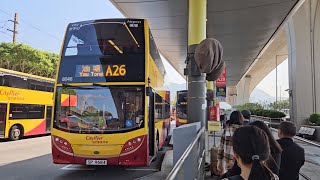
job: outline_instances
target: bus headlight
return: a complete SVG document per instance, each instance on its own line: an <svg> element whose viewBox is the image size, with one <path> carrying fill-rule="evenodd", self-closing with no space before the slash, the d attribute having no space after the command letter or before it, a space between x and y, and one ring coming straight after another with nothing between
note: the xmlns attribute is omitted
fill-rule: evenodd
<svg viewBox="0 0 320 180"><path fill-rule="evenodd" d="M140 136L135 138L134 138L127 141L124 145L122 149L121 154L126 154L134 151L139 148L143 141L143 139L141 139L145 136Z"/></svg>

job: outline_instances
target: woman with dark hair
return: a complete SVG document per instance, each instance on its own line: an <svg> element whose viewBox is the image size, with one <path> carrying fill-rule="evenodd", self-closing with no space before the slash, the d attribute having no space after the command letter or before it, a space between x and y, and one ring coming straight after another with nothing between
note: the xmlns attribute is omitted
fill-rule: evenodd
<svg viewBox="0 0 320 180"><path fill-rule="evenodd" d="M233 141L232 145L233 147L234 157L238 164L241 169L241 174L224 179L239 180L279 180L278 176L272 173L270 169L265 165L265 161L269 158L270 154L270 150L269 141L267 135L260 129L254 126L244 126L236 130L232 139Z"/></svg>
<svg viewBox="0 0 320 180"><path fill-rule="evenodd" d="M268 138L270 149L271 154L270 155L267 161L265 162L267 166L274 174L279 175L280 164L281 160L281 156L282 148L274 138L268 127L264 122L260 121L255 121L250 124L250 125L255 126L259 128L265 132ZM220 177L223 178L241 174L241 170L239 166L238 166L236 162L233 167L226 173L222 176Z"/></svg>
<svg viewBox="0 0 320 180"><path fill-rule="evenodd" d="M237 110L235 111L233 111L230 116L230 120L228 122L228 126L229 124L242 125L243 123L243 121L244 119L241 112Z"/></svg>
<svg viewBox="0 0 320 180"><path fill-rule="evenodd" d="M255 126L263 130L266 134L268 138L270 149L271 155L266 162L266 164L271 171L275 174L279 175L279 171L280 167L281 157L282 149L280 145L274 138L274 137L268 127L264 122L260 121L257 121L253 122L249 125Z"/></svg>
<svg viewBox="0 0 320 180"><path fill-rule="evenodd" d="M233 111L230 116L230 119L227 124L226 128L225 128L221 137L220 144L218 151L218 155L217 170L222 174L233 167L234 163L233 153L232 148L232 138L233 134L237 128L241 127L241 126L243 122L243 117L240 111Z"/></svg>

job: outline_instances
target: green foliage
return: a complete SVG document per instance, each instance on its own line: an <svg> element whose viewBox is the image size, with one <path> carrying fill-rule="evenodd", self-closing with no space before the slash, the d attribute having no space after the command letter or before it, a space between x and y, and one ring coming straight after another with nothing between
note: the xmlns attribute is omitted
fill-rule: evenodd
<svg viewBox="0 0 320 180"><path fill-rule="evenodd" d="M320 113L314 113L310 115L309 121L313 124L317 125L318 127L320 124Z"/></svg>
<svg viewBox="0 0 320 180"><path fill-rule="evenodd" d="M263 109L263 106L261 104L257 103L247 103L245 104L236 106L235 108L239 110L240 111L245 110L249 110L253 112L254 111L258 110Z"/></svg>
<svg viewBox="0 0 320 180"><path fill-rule="evenodd" d="M286 116L286 114L280 111L273 110L269 110L269 113L267 117L274 118L282 118Z"/></svg>
<svg viewBox="0 0 320 180"><path fill-rule="evenodd" d="M280 101L274 102L270 104L271 108L276 109L274 110L289 109L289 100L284 100Z"/></svg>
<svg viewBox="0 0 320 180"><path fill-rule="evenodd" d="M281 118L286 116L285 113L275 110L270 110L264 109L265 107L264 105L257 103L248 103L234 107L236 108L240 111L244 110L248 110L250 111L252 115L268 117L273 118Z"/></svg>
<svg viewBox="0 0 320 180"><path fill-rule="evenodd" d="M62 88L59 92L61 94L74 95L76 95L77 94L75 90L66 88Z"/></svg>
<svg viewBox="0 0 320 180"><path fill-rule="evenodd" d="M272 110L267 110L262 109L258 110L251 112L252 114L253 115L266 117L275 118L282 118L286 116L285 113L284 113L280 111Z"/></svg>
<svg viewBox="0 0 320 180"><path fill-rule="evenodd" d="M33 48L27 45L22 44L4 43L0 43L0 67L3 68L12 70L45 77L54 78L55 76L57 64L59 56L53 53L40 51Z"/></svg>

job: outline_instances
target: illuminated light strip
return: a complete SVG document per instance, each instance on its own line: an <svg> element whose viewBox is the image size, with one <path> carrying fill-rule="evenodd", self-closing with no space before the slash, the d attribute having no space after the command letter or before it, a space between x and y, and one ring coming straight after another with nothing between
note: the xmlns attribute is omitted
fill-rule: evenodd
<svg viewBox="0 0 320 180"><path fill-rule="evenodd" d="M108 40L108 41L119 53L123 54L123 53L117 45L115 45L115 44L112 40Z"/></svg>
<svg viewBox="0 0 320 180"><path fill-rule="evenodd" d="M125 22L124 25L130 34L133 39L137 45L139 48L140 46L136 39L135 38L126 24Z"/></svg>
<svg viewBox="0 0 320 180"><path fill-rule="evenodd" d="M81 22L79 22L78 25L80 23L80 25L82 25L82 28L84 26L98 24L123 24L123 22L95 22L83 24L81 24ZM78 24L77 23L73 23L76 24Z"/></svg>

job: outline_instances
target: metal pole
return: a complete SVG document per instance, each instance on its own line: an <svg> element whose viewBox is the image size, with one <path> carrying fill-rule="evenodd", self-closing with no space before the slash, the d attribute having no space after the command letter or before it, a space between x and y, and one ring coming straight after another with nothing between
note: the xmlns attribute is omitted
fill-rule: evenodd
<svg viewBox="0 0 320 180"><path fill-rule="evenodd" d="M278 86L277 79L278 81L277 74L277 68L278 64L277 59L278 55L276 55L276 103L278 100Z"/></svg>
<svg viewBox="0 0 320 180"><path fill-rule="evenodd" d="M17 43L16 42L16 36L18 33L18 13L15 13L15 15L14 20L7 20L13 22L14 24L14 29L13 30L9 29L7 29L7 30L12 32L13 34L13 44Z"/></svg>
<svg viewBox="0 0 320 180"><path fill-rule="evenodd" d="M16 35L18 31L18 13L15 13L14 24L13 40L13 43L17 42L16 41Z"/></svg>
<svg viewBox="0 0 320 180"><path fill-rule="evenodd" d="M281 101L282 91L282 87L280 85L280 95L279 99L280 97L280 103Z"/></svg>
<svg viewBox="0 0 320 180"><path fill-rule="evenodd" d="M204 73L200 73L199 69L195 63L194 56L193 56L195 51L196 45L206 38L206 0L189 0L189 8L188 31L188 55L189 59L188 66L188 123L201 122L201 126L205 126L206 108L207 107L206 102L206 77Z"/></svg>
<svg viewBox="0 0 320 180"><path fill-rule="evenodd" d="M213 101L211 98L210 100L208 96L207 99L207 109L206 116L207 114L206 119L205 127L206 125L206 130L208 130L208 127L209 115L210 117L209 112L209 107L214 105L213 102ZM213 94L214 87L214 83L211 81L207 81L207 92L211 91Z"/></svg>

